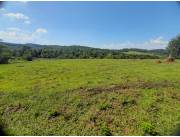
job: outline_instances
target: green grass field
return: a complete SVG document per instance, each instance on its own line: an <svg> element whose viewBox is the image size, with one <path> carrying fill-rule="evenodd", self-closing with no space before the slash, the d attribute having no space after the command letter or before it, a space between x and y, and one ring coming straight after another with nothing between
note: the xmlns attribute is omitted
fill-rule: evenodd
<svg viewBox="0 0 180 137"><path fill-rule="evenodd" d="M66 60L52 60L36 60L32 62L15 62L10 64L0 65L0 118L3 128L8 135L170 135L174 133L175 129L180 122L180 61L178 60L170 64L164 63L158 64L153 60L116 60L106 59Z"/></svg>

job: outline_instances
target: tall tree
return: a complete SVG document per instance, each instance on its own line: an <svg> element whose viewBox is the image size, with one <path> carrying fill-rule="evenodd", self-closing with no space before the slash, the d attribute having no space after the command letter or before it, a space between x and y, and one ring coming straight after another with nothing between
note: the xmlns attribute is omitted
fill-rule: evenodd
<svg viewBox="0 0 180 137"><path fill-rule="evenodd" d="M13 54L11 52L7 47L0 45L0 64L7 64L9 59L11 58L11 54Z"/></svg>
<svg viewBox="0 0 180 137"><path fill-rule="evenodd" d="M170 41L168 45L167 49L169 53L169 57L175 57L176 58L180 56L180 35L177 36L171 40Z"/></svg>

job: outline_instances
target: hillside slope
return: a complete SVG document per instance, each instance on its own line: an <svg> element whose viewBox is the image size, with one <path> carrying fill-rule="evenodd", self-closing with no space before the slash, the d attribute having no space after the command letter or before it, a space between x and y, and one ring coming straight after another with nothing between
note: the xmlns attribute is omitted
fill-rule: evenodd
<svg viewBox="0 0 180 137"><path fill-rule="evenodd" d="M3 45L8 47L13 50L16 50L16 52L24 47L28 47L34 51L36 52L33 54L38 54L36 53L40 54L36 56L35 57L62 58L121 58L125 59L132 58L130 59L137 58L156 58L163 57L167 56L167 51L163 49L150 50L142 49L122 49L118 50L110 49L104 49L88 47L77 45L66 46L54 45L42 45L29 43L27 44L18 44L10 43L0 42L0 45ZM52 54L47 56L41 55L42 53L46 52L46 54ZM22 50L21 53L23 52Z"/></svg>

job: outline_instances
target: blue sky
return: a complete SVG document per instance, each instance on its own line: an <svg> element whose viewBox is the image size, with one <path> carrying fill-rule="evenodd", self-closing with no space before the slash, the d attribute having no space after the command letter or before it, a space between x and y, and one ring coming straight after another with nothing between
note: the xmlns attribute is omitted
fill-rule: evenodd
<svg viewBox="0 0 180 137"><path fill-rule="evenodd" d="M152 49L165 48L169 40L179 34L180 26L180 5L176 2L44 2L6 2L0 10L0 38L7 42L22 43L56 44L63 45L81 45L100 48L120 49L125 48L137 48Z"/></svg>

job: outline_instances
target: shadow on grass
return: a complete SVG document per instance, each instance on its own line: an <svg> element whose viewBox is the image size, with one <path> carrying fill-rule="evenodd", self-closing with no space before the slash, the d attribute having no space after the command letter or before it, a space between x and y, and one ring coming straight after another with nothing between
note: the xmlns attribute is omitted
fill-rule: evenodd
<svg viewBox="0 0 180 137"><path fill-rule="evenodd" d="M174 134L172 135L176 136L180 136L180 125L178 125Z"/></svg>
<svg viewBox="0 0 180 137"><path fill-rule="evenodd" d="M7 136L7 135L3 129L1 125L0 126L0 136Z"/></svg>

